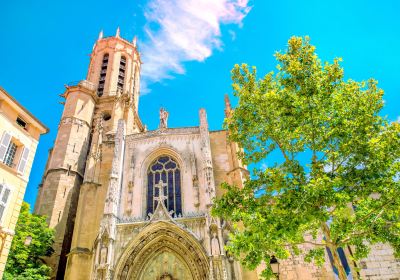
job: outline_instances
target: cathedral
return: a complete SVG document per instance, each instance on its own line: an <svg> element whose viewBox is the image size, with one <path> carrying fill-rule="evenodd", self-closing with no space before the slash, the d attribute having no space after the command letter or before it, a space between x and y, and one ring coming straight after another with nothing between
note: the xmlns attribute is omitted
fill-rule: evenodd
<svg viewBox="0 0 400 280"><path fill-rule="evenodd" d="M214 198L223 194L219 187L224 181L241 187L248 174L246 168L237 157L238 145L228 141L228 132L224 130L209 131L206 110L199 109L198 125L194 127L168 128L168 112L161 107L159 114L159 128L149 131L141 121L138 113L141 60L136 44L136 39L129 41L121 37L118 29L115 36L105 38L101 32L92 50L86 79L74 84L68 84L62 97L66 99L54 146L49 152L47 163L35 206L35 213L47 216L48 225L55 230L54 254L44 260L52 267L52 279L84 280L88 279L155 280L258 280L260 270L248 271L226 253L224 247L228 241L228 235L231 230L229 223L211 216L211 209ZM279 279L336 279L329 261L321 268L305 262L300 255L288 260L280 261ZM229 114L231 109L227 97L225 103L225 115ZM388 254L388 265L397 265L392 255ZM365 268L372 267L366 259ZM349 261L349 271L355 268ZM373 277L367 279L390 279Z"/></svg>
<svg viewBox="0 0 400 280"><path fill-rule="evenodd" d="M161 109L159 113L159 128L149 132L141 121L138 114L141 59L137 49L135 39L131 42L121 38L118 31L114 37L104 37L101 33L93 48L86 80L66 86L64 108L53 149L51 149L35 207L35 213L46 215L50 226L55 229L56 235L53 255L45 261L52 267L55 279L197 279L257 279L255 272L244 271L236 261L226 256L224 249L230 227L222 221L210 215L213 198L221 193L218 187L224 181L240 185L248 172L236 156L237 146L227 141L227 131L209 131L205 109L199 109L199 125L195 127L168 128L168 111ZM227 114L230 109L227 99Z"/></svg>

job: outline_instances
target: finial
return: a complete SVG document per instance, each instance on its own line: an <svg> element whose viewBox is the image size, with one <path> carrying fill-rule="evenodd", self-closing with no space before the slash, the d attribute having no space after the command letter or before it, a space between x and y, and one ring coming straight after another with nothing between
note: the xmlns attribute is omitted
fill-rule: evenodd
<svg viewBox="0 0 400 280"><path fill-rule="evenodd" d="M135 35L132 41L132 42L134 46L135 48L137 44L137 38Z"/></svg>
<svg viewBox="0 0 400 280"><path fill-rule="evenodd" d="M226 93L224 98L225 102L225 116L228 118L230 115L232 110L230 101L228 93L227 95Z"/></svg>
<svg viewBox="0 0 400 280"><path fill-rule="evenodd" d="M120 28L118 27L116 31L116 37L120 37Z"/></svg>
<svg viewBox="0 0 400 280"><path fill-rule="evenodd" d="M99 34L98 39L99 40L103 38L103 30L101 30Z"/></svg>
<svg viewBox="0 0 400 280"><path fill-rule="evenodd" d="M202 107L199 111L200 121L200 127L205 128L203 129L208 130L208 124L206 110L203 108Z"/></svg>

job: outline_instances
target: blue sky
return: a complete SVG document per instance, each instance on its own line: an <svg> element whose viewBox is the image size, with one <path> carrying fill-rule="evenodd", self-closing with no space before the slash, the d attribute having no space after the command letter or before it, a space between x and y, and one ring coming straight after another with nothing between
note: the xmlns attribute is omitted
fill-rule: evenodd
<svg viewBox="0 0 400 280"><path fill-rule="evenodd" d="M25 198L30 204L34 203L49 149L53 144L63 107L58 103L65 84L85 78L91 50L100 30L104 30L106 36L114 35L117 27L121 27L121 36L131 40L136 34L143 57L144 63L145 94L141 96L139 112L143 122L152 130L158 125L158 108L163 105L170 112L169 127L198 125L198 110L202 107L206 108L211 130L221 129L223 119L223 97L226 92L232 96L230 71L235 63L246 63L257 66L260 75L275 69L276 62L273 55L276 50L284 50L290 37L309 35L322 60L332 61L334 57L342 57L346 77L356 80L364 80L374 76L385 91L385 108L381 114L394 121L399 117L400 101L400 20L398 16L400 9L400 2L395 0L367 1L356 0L350 1L295 1L197 0L83 1L72 0L66 1L34 0L28 1L0 1L0 52L2 56L0 64L0 85L17 99L50 128L50 133L41 137Z"/></svg>

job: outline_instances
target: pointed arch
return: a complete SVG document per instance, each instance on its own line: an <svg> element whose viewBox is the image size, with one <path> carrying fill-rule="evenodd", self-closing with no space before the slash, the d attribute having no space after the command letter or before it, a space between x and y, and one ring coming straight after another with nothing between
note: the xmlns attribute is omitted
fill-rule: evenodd
<svg viewBox="0 0 400 280"><path fill-rule="evenodd" d="M143 178L141 191L142 203L141 212L142 210L142 217L147 218L148 191L147 193L148 183L148 176L147 176L150 165L160 157L164 156L168 156L172 158L177 164L180 168L180 185L183 186L188 183L184 181L183 173L187 167L184 164L184 162L180 154L172 147L168 145L164 145L156 149L152 149L145 152L146 155L140 166L140 173L142 178ZM185 191L182 187L180 191L181 203L180 201L181 206L180 213L185 213L184 193Z"/></svg>
<svg viewBox="0 0 400 280"><path fill-rule="evenodd" d="M190 274L191 279L196 280L208 279L209 265L208 258L202 246L193 235L171 222L163 221L158 221L147 226L129 244L120 258L116 266L115 273L116 279L121 280L132 279L137 280L141 280L148 263L155 259L158 255L168 253L175 257L182 267L186 267Z"/></svg>

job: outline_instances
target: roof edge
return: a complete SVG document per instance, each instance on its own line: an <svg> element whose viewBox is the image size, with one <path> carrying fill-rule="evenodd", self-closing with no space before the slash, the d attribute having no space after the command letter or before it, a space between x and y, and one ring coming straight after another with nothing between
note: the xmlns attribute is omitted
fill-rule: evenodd
<svg viewBox="0 0 400 280"><path fill-rule="evenodd" d="M20 108L37 124L38 128L43 130L45 132L40 134L45 134L49 132L49 128L45 125L29 111L20 103L11 95L2 87L0 85L0 91L2 91L10 100L12 102L17 106Z"/></svg>

